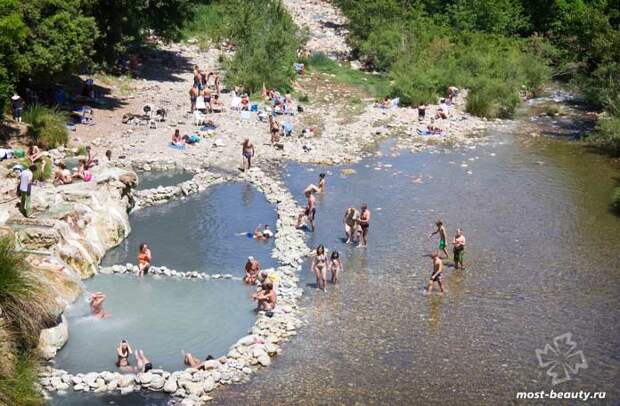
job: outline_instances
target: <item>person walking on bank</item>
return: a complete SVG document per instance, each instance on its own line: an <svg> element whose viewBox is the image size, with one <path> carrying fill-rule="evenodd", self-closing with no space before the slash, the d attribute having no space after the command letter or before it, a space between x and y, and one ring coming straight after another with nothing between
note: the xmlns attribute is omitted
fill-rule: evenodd
<svg viewBox="0 0 620 406"><path fill-rule="evenodd" d="M26 169L21 172L19 177L18 194L21 199L20 206L20 210L25 217L31 217L31 192L33 180L33 173L36 169L36 165L30 165L29 169Z"/></svg>

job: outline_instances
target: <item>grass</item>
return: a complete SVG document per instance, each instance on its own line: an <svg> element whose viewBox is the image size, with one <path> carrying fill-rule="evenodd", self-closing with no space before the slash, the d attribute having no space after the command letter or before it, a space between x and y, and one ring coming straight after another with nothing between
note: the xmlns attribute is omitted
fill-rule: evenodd
<svg viewBox="0 0 620 406"><path fill-rule="evenodd" d="M50 149L55 148L61 145L66 145L68 141L68 133L66 128L66 124L68 120L67 114L55 108L50 108L36 104L29 107L23 114L23 121L29 124L28 133L39 146L45 149Z"/></svg>
<svg viewBox="0 0 620 406"><path fill-rule="evenodd" d="M22 255L15 252L13 238L6 236L0 238L0 306L7 328L15 334L19 348L36 348L40 331L45 325L48 316L48 312L42 298L40 285L28 275L30 267Z"/></svg>
<svg viewBox="0 0 620 406"><path fill-rule="evenodd" d="M309 72L315 72L332 75L333 80L352 86L363 89L370 96L376 98L380 98L384 97L390 93L390 82L387 76L370 74L365 72L353 69L345 65L332 60L323 54L315 54L306 61L306 70Z"/></svg>
<svg viewBox="0 0 620 406"><path fill-rule="evenodd" d="M17 357L13 372L9 375L4 376L0 376L0 404L20 406L34 406L43 405L44 401L40 394L34 386L34 382L36 382L38 377L37 372L37 363L35 357L23 354Z"/></svg>
<svg viewBox="0 0 620 406"><path fill-rule="evenodd" d="M196 6L193 20L186 23L181 32L183 37L186 41L191 39L196 41L197 45L203 50L209 47L212 41L218 41L222 39L223 32L222 21L223 21L224 7L223 3L215 2L209 5L203 4Z"/></svg>

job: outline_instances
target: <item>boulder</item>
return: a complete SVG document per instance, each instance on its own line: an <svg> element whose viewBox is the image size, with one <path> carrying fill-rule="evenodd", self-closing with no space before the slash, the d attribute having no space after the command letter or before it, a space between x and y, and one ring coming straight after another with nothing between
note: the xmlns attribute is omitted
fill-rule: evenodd
<svg viewBox="0 0 620 406"><path fill-rule="evenodd" d="M154 375L149 372L143 372L137 374L136 382L144 385L149 384L152 380Z"/></svg>
<svg viewBox="0 0 620 406"><path fill-rule="evenodd" d="M56 355L57 351L63 347L67 341L69 337L68 324L64 315L61 318L61 323L54 327L47 329L41 330L39 341L39 349L43 357L47 359L51 359Z"/></svg>
<svg viewBox="0 0 620 406"><path fill-rule="evenodd" d="M133 385L136 380L136 375L132 374L127 374L125 375L121 375L119 383L121 388L125 388L131 386L129 385Z"/></svg>
<svg viewBox="0 0 620 406"><path fill-rule="evenodd" d="M209 376L209 377L206 378L203 384L203 388L204 392L210 392L215 389L216 385L216 384L213 378Z"/></svg>
<svg viewBox="0 0 620 406"><path fill-rule="evenodd" d="M173 393L177 391L178 387L176 378L172 377L170 377L165 383L165 384L163 388L164 392L169 393Z"/></svg>

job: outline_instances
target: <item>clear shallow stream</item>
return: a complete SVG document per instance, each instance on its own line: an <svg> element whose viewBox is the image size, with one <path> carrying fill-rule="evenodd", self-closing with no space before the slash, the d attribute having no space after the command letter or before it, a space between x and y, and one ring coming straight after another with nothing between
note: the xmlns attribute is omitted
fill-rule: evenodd
<svg viewBox="0 0 620 406"><path fill-rule="evenodd" d="M219 389L213 404L514 404L517 390L606 391L611 404L617 404L620 393L617 385L620 367L620 313L620 257L617 250L620 220L608 210L610 194L619 174L604 157L588 153L583 147L560 140L523 137L514 129L491 131L481 146L440 152L392 153L389 142L381 148L382 155L344 168L354 168L358 174L340 177L340 167L322 168L290 164L285 172L286 184L301 201L305 185L316 182L319 171L331 170L326 194L318 199L317 230L309 239L310 246L322 243L341 252L346 267L338 287L328 285L328 293L317 292L307 266L302 272L306 294L301 301L308 323L269 368L264 369L248 383ZM457 226L464 228L468 241L465 272L454 271L449 260L446 274L447 294L426 296L422 292L431 271L428 255L438 241L427 239L437 217L445 221L451 239ZM535 351L563 333L571 333L589 365L565 383L553 386L536 359ZM370 230L370 246L366 249L343 245L342 215L346 206L368 202L373 214ZM152 396L143 404L155 404Z"/></svg>

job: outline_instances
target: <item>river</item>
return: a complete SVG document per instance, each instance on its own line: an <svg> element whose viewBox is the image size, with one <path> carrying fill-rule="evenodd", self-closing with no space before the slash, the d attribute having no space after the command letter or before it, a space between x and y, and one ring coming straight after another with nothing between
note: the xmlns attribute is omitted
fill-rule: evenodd
<svg viewBox="0 0 620 406"><path fill-rule="evenodd" d="M543 137L531 138L523 128L510 125L490 131L476 146L413 153L397 151L391 141L384 143L374 156L353 165L326 168L289 164L282 173L288 187L301 200L304 186L316 182L319 171L330 171L327 190L318 200L316 232L308 237L311 248L320 243L341 253L346 268L337 286L328 285L328 293L318 292L306 264L301 274L305 291L301 304L307 324L268 368L263 369L247 383L217 390L213 404L515 404L517 391L605 391L614 404L620 394L617 386L620 363L619 307L620 303L620 257L616 251L620 220L608 210L609 197L619 175L607 159L567 140ZM438 242L427 237L439 217L445 222L450 239L457 227L463 228L468 241L465 271L455 271L447 260L446 280L447 294L424 295L423 289L431 273L429 254ZM559 366L585 360L587 367L568 374L568 381L554 386L535 353L568 332L575 343L571 358L561 354ZM373 214L369 248L360 248L343 244L342 216L346 207L367 202ZM56 398L55 404L75 404L81 397ZM163 404L165 400L149 394L144 400L147 404ZM347 176L339 175L342 168L353 168L357 173ZM116 396L113 401L119 404L134 404Z"/></svg>

